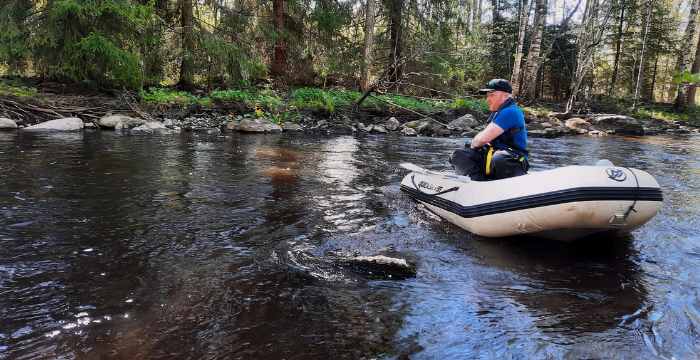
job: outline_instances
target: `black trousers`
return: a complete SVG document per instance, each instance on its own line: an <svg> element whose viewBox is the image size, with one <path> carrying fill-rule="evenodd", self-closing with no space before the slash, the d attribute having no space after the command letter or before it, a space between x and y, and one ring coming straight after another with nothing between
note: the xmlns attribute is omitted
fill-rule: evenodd
<svg viewBox="0 0 700 360"><path fill-rule="evenodd" d="M486 169L488 157L488 148L473 149L465 147L456 149L451 155L449 160L453 167L459 174L468 176L475 181L481 181L503 179L522 175L526 174L529 169L529 164L526 158L514 151L501 149L494 149L489 162L488 174Z"/></svg>

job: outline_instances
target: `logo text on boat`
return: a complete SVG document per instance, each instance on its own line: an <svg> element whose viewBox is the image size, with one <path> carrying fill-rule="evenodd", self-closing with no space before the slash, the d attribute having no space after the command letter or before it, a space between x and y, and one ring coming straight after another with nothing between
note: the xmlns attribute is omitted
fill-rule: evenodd
<svg viewBox="0 0 700 360"><path fill-rule="evenodd" d="M425 181L420 181L418 185L420 187L424 188L438 192L439 192L444 188L441 186L435 186Z"/></svg>
<svg viewBox="0 0 700 360"><path fill-rule="evenodd" d="M622 170L611 168L606 169L607 176L611 179L621 182L626 180L626 173Z"/></svg>

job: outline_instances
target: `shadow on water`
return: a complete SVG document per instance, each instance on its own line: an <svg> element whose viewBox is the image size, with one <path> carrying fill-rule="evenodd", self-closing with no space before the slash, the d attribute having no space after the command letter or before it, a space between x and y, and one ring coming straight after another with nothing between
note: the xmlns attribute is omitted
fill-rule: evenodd
<svg viewBox="0 0 700 360"><path fill-rule="evenodd" d="M633 237L590 236L573 242L569 242L521 237L501 239L488 239L478 238L471 242L469 253L479 257L479 263L505 270L519 277L523 286L511 286L505 283L503 291L541 317L534 325L545 331L567 332L573 334L580 332L600 332L619 326L627 317L643 308L646 301L646 291L640 280L640 270L633 259L636 255Z"/></svg>

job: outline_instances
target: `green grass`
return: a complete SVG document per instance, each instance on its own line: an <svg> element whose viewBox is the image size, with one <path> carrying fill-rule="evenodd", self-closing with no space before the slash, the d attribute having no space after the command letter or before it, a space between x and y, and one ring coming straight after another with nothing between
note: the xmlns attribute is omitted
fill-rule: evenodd
<svg viewBox="0 0 700 360"><path fill-rule="evenodd" d="M174 91L169 89L150 87L148 91L142 90L140 93L141 101L149 105L181 104L185 107L189 105L195 105L212 106L212 101L209 97L201 98L187 92L181 91Z"/></svg>
<svg viewBox="0 0 700 360"><path fill-rule="evenodd" d="M334 112L338 106L354 106L364 93L355 91L325 90L316 88L298 88L289 93L283 93L272 90L242 89L213 90L208 98L200 98L189 93L162 88L149 88L148 91L141 91L141 101L147 104L167 105L174 104L212 106L214 100L239 102L257 110L263 111L269 119L275 118L279 123L283 119L293 121L300 117L299 111L319 111ZM433 100L415 97L392 95L377 95L378 99L373 97L368 97L362 102L362 107L384 108L392 110L399 110L403 108L424 113L436 108L443 109L463 108L481 112L488 110L488 105L484 100L472 98L461 98L454 100ZM246 115L252 116L257 114L252 112Z"/></svg>
<svg viewBox="0 0 700 360"><path fill-rule="evenodd" d="M38 91L34 88L24 89L25 88L11 86L7 85L0 85L0 96L13 96L21 98L25 98L34 97Z"/></svg>

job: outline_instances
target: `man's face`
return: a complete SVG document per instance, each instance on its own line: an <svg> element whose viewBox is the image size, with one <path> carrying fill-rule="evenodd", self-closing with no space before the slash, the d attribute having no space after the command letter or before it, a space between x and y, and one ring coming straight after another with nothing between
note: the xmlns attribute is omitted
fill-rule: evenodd
<svg viewBox="0 0 700 360"><path fill-rule="evenodd" d="M499 91L491 91L487 93L486 100L491 110L495 111L508 99L509 95L507 92Z"/></svg>

